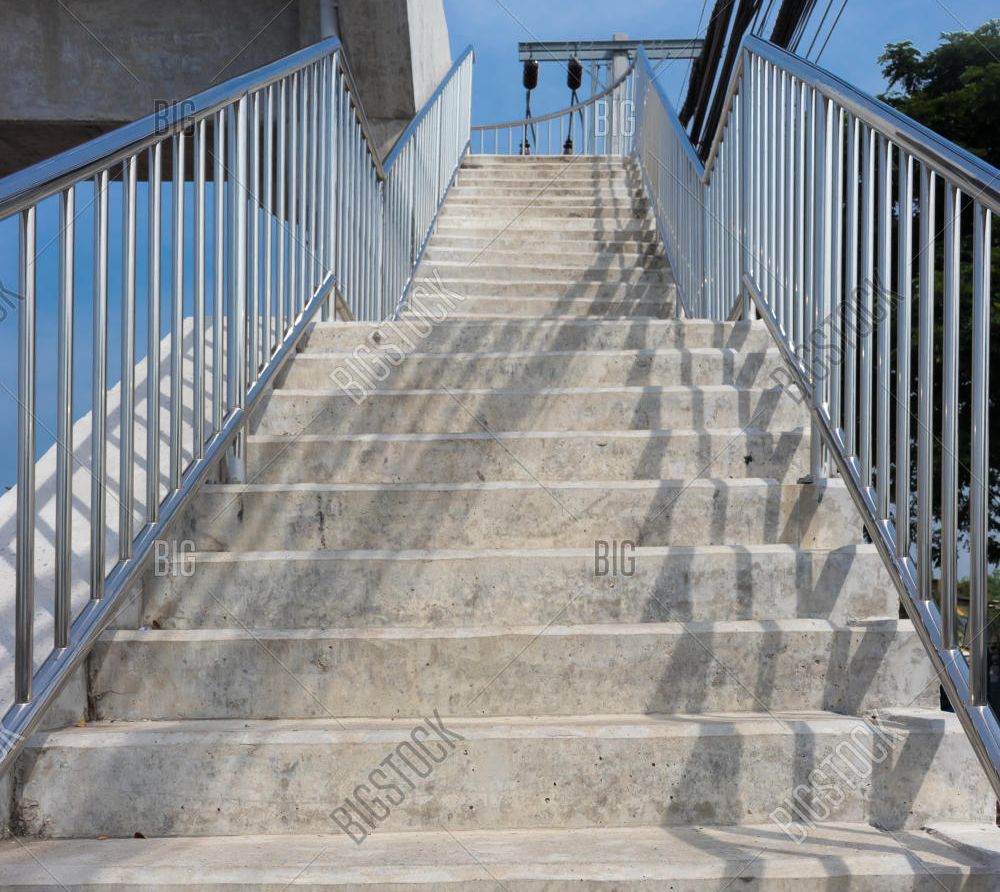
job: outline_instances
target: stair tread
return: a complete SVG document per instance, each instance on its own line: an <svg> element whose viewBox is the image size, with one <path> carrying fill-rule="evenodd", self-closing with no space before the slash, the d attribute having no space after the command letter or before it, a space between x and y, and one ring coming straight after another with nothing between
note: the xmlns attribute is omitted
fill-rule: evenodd
<svg viewBox="0 0 1000 892"><path fill-rule="evenodd" d="M604 739L764 735L779 736L846 733L859 727L874 728L869 719L825 710L771 710L767 712L717 712L661 714L608 714L548 716L442 716L443 725L471 741L514 738L533 739L596 737ZM145 746L163 744L189 737L250 745L257 743L290 744L395 741L408 738L414 721L420 721L422 715L387 718L351 717L156 720L148 721L98 721L33 735L29 747L112 748L140 743ZM878 727L888 733L897 728L936 732L963 733L955 714L919 707L879 709Z"/></svg>
<svg viewBox="0 0 1000 892"><path fill-rule="evenodd" d="M158 644L192 642L259 641L311 641L353 639L406 641L411 640L447 639L463 641L478 638L524 637L534 640L543 635L547 638L591 638L609 635L624 638L726 634L773 635L777 633L821 633L848 630L914 630L911 621L890 617L862 619L846 624L815 618L786 618L770 620L731 620L684 622L613 623L524 625L439 627L395 626L343 628L269 629L254 628L178 629L125 629L104 632L101 638L104 642Z"/></svg>
<svg viewBox="0 0 1000 892"><path fill-rule="evenodd" d="M987 824L931 824L925 829L888 832L866 824L828 822L812 828L799 846L772 824L729 827L644 827L549 830L376 831L360 846L343 834L140 839L0 842L0 870L11 885L66 890L103 883L112 887L220 888L238 883L267 884L276 888L340 885L392 889L461 887L518 890L533 882L548 882L547 889L605 889L608 883L629 883L628 889L663 889L658 883L672 881L726 883L757 881L753 888L786 888L797 879L840 884L843 877L871 878L896 891L915 886L888 884L890 877L910 884L940 875L950 884L957 877L980 877L986 882L966 889L985 892L1000 874L1000 830Z"/></svg>
<svg viewBox="0 0 1000 892"><path fill-rule="evenodd" d="M471 481L440 483L436 482L360 483L351 482L335 483L326 482L304 483L221 483L205 484L204 493L233 494L315 492L372 492L383 491L406 492L461 492L536 491L541 483L553 490L644 491L681 488L687 490L695 488L715 489L722 488L747 488L770 489L781 487L801 488L810 484L791 483L763 477L731 478L700 477L692 479L679 478L671 480L611 480L593 479L541 481ZM841 480L828 480L823 485L828 489L844 489L845 485Z"/></svg>
<svg viewBox="0 0 1000 892"><path fill-rule="evenodd" d="M397 441L402 442L429 442L453 440L472 441L504 439L516 440L533 439L582 440L595 439L632 439L636 440L684 437L738 436L756 434L795 433L807 430L806 426L783 428L779 431L751 426L740 427L647 429L612 431L548 431L544 430L518 431L480 431L458 432L404 433L303 434L295 437L295 443L358 442ZM288 443L290 438L286 435L250 434L250 442L265 443Z"/></svg>

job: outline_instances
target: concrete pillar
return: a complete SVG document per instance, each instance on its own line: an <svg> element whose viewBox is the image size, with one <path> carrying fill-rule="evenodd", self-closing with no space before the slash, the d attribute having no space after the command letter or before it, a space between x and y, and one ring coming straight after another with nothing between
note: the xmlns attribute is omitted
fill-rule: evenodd
<svg viewBox="0 0 1000 892"><path fill-rule="evenodd" d="M178 101L218 83L279 58L328 36L340 35L378 140L389 147L433 90L450 65L450 50L442 0L299 0L276 13L274 0L170 0L94 0L73 4L73 15L57 0L0 0L0 140L0 177L154 111L158 103Z"/></svg>

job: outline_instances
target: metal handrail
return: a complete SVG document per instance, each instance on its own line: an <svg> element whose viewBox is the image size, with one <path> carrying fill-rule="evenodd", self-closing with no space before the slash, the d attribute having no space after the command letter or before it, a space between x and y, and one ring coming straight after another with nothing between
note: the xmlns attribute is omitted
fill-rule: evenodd
<svg viewBox="0 0 1000 892"><path fill-rule="evenodd" d="M332 38L170 107L162 118L152 115L0 181L0 224L16 215L18 226L18 446L15 580L16 620L14 704L0 722L0 777L6 772L67 681L125 603L153 555L153 548L205 480L217 474L236 483L245 478L246 428L252 413L316 316L376 320L393 316L404 299L437 214L470 143L472 49L458 59L382 166L339 41ZM59 205L58 260L58 338L52 363L58 372L55 501L52 592L55 630L52 649L35 672L36 534L48 528L36 521L36 316L38 269L45 263L38 242L40 204L55 201ZM74 452L73 381L74 334L81 326L74 309L76 246L77 197L93 206L93 375L90 447L89 599L76 615L73 608L73 556L73 466L82 459ZM108 387L108 332L112 297L120 301L120 386ZM136 361L136 317L142 292L137 261L139 240L146 240L146 359ZM145 368L146 448L136 438L139 369ZM169 335L164 339L159 318L166 286L160 259L169 256ZM111 260L111 204L121 211L120 256ZM120 389L120 432L108 431L109 402ZM118 523L109 522L106 491L117 476ZM116 432L121 463L110 469L107 454ZM137 498L136 477L148 468L144 503ZM139 190L139 160L145 160L149 185ZM161 376L161 354L169 343L169 363ZM184 286L187 271L193 271L193 290ZM167 156L172 183L163 182ZM161 225L167 205L173 220ZM164 383L171 397L161 405Z"/></svg>
<svg viewBox="0 0 1000 892"><path fill-rule="evenodd" d="M996 253L991 236L992 216L1000 212L1000 171L832 75L760 39L745 38L707 161L702 165L643 52L637 53L635 152L678 285L685 315L718 319L732 318L735 300L746 316L756 309L782 350L796 383L808 394L813 418L810 465L813 481L836 469L843 478L994 790L1000 795L1000 724L990 705L987 603L990 481L988 462L990 271ZM970 572L969 622L963 640L957 602L959 533L968 539ZM971 356L971 382L962 402L969 414L970 442L959 455L959 356ZM961 269L971 269L970 337L965 341L959 321ZM957 508L960 463L968 467L969 529L960 531ZM935 359L941 357L943 414L934 412ZM940 593L935 592L934 539L941 543ZM941 518L934 517L934 490L940 487ZM934 302L943 300L942 326L938 329ZM971 238L964 242L960 233L971 221ZM945 227L936 233L938 207Z"/></svg>
<svg viewBox="0 0 1000 892"><path fill-rule="evenodd" d="M598 107L607 108L611 120L607 126L615 128L617 122L632 120L629 105L633 102L632 91L633 77L637 63L634 59L620 77L604 89L583 101L556 111L537 116L502 122L473 125L471 129L473 145L478 134L479 140L479 154L484 153L487 133L494 133L494 144L499 155L501 131L508 131L508 153L514 153L513 133L544 124L568 120L574 115L583 117L583 154L589 146L592 154L615 155L628 155L631 150L630 133L604 134L598 132L599 122ZM549 132L547 140L537 140L546 143L547 151L538 151L536 146L536 154L561 154L564 133L561 128L554 143Z"/></svg>

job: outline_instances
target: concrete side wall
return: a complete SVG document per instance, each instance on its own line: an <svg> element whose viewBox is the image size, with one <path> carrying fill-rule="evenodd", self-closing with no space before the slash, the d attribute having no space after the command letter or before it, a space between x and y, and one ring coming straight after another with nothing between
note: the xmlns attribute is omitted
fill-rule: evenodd
<svg viewBox="0 0 1000 892"><path fill-rule="evenodd" d="M90 0L70 5L54 0L0 0L0 177L154 111L157 103L179 100L339 32L378 140L387 148L433 90L451 62L442 0L297 0L283 8L271 0L155 0Z"/></svg>
<svg viewBox="0 0 1000 892"><path fill-rule="evenodd" d="M215 83L283 56L300 45L299 10L295 3L276 16L273 0L173 0L169 3L126 0L92 0L67 7L55 0L1 0L0 58L5 59L0 76L0 119L12 121L129 121L152 112L156 101L182 99Z"/></svg>
<svg viewBox="0 0 1000 892"><path fill-rule="evenodd" d="M416 109L422 108L451 66L451 57L448 28L442 0L421 0L420 4L410 6L409 23L412 67L412 77Z"/></svg>

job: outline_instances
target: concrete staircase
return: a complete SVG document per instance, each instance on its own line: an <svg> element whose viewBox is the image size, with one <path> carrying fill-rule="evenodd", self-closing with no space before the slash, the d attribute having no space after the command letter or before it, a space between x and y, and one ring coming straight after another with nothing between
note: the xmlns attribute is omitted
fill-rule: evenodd
<svg viewBox="0 0 1000 892"><path fill-rule="evenodd" d="M808 416L761 324L677 321L672 277L630 163L611 159L467 159L430 243L404 324L319 323L282 378L248 438L249 485L205 487L176 536L195 550L146 582L135 627L107 633L90 660L88 722L36 735L16 769L17 839L0 845L0 889L283 890L716 890L838 892L1000 888L996 804L955 716L938 710L939 688L911 624L901 619L889 580L840 483L798 484L808 467Z"/></svg>

